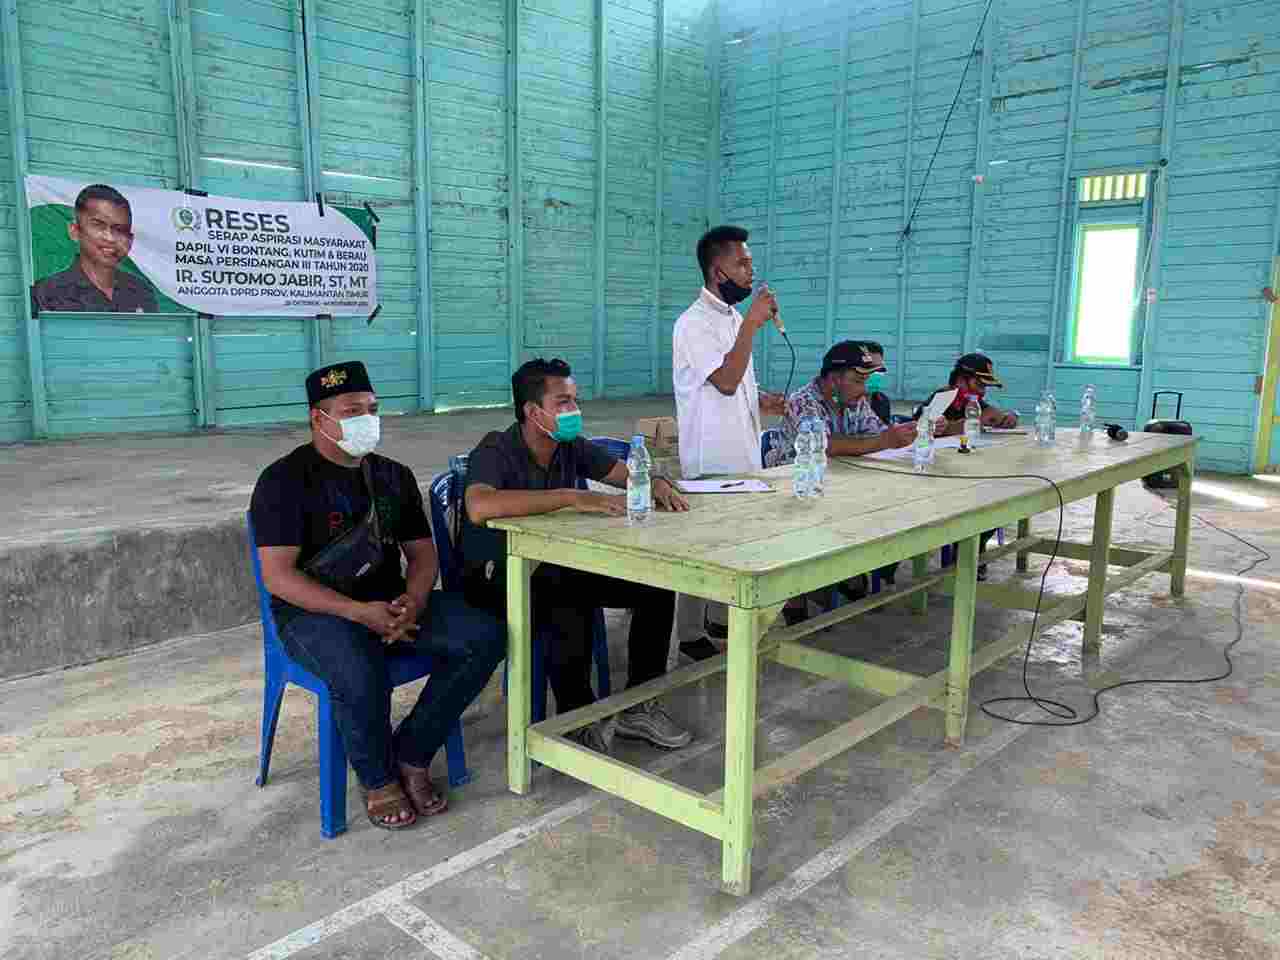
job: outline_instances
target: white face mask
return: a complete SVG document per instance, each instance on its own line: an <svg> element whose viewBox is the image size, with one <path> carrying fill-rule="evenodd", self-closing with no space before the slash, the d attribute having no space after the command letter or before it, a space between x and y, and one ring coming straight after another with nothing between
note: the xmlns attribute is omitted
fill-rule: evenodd
<svg viewBox="0 0 1280 960"><path fill-rule="evenodd" d="M352 457L360 458L373 451L380 440L380 417L370 414L340 419L336 419L321 410L321 414L339 424L342 430L342 439L332 438L339 448Z"/></svg>

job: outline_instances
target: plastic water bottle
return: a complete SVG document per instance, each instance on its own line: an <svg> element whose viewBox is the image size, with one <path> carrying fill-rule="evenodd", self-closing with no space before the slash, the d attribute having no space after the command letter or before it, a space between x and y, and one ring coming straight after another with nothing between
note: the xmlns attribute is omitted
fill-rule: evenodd
<svg viewBox="0 0 1280 960"><path fill-rule="evenodd" d="M627 520L629 525L644 525L651 521L653 514L651 483L651 461L644 443L644 435L637 435L632 438L631 446L627 462L628 469L627 492Z"/></svg>
<svg viewBox="0 0 1280 960"><path fill-rule="evenodd" d="M1036 442L1043 447L1051 447L1057 438L1057 404L1053 402L1053 394L1045 389L1036 405Z"/></svg>
<svg viewBox="0 0 1280 960"><path fill-rule="evenodd" d="M917 423L916 437L913 446L912 454L913 468L915 473L925 473L934 460L934 450L933 427L929 419L927 409L921 413Z"/></svg>
<svg viewBox="0 0 1280 960"><path fill-rule="evenodd" d="M980 445L981 423L981 407L976 397L970 397L965 408L965 415L964 434L966 442L970 450L976 449Z"/></svg>
<svg viewBox="0 0 1280 960"><path fill-rule="evenodd" d="M800 423L795 442L795 457L793 465L793 493L797 499L806 499L812 496L814 473L814 435L812 420L807 418Z"/></svg>
<svg viewBox="0 0 1280 960"><path fill-rule="evenodd" d="M1080 439L1082 443L1087 443L1091 440L1096 420L1096 393L1094 385L1090 384L1085 387L1082 397L1080 408Z"/></svg>
<svg viewBox="0 0 1280 960"><path fill-rule="evenodd" d="M823 419L814 418L812 428L812 447L813 469L810 495L814 497L822 497L824 492L825 474L828 461L826 424Z"/></svg>

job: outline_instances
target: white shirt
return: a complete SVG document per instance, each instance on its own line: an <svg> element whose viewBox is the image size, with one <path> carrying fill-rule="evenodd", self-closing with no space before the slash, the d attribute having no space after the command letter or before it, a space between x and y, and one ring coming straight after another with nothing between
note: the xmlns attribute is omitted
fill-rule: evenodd
<svg viewBox="0 0 1280 960"><path fill-rule="evenodd" d="M704 288L695 302L676 321L673 342L673 384L676 399L682 476L692 479L707 475L741 474L762 470L759 393L752 359L734 394L725 396L707 379L721 366L733 346L744 319L739 312Z"/></svg>

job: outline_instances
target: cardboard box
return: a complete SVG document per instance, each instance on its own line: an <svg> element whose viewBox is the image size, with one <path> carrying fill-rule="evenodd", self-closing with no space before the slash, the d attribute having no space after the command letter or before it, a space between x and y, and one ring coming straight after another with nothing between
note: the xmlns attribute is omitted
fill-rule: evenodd
<svg viewBox="0 0 1280 960"><path fill-rule="evenodd" d="M644 436L646 447L652 457L674 455L678 453L678 432L676 419L672 417L662 417L658 418L642 418L637 421L635 433Z"/></svg>

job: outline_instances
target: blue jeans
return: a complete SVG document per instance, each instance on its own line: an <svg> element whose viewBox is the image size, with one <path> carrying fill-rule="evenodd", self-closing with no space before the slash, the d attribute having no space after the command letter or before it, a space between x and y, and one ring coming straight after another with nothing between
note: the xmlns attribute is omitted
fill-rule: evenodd
<svg viewBox="0 0 1280 960"><path fill-rule="evenodd" d="M391 685L386 661L411 644L385 645L380 637L360 624L330 615L304 614L288 622L279 634L288 656L325 682L330 691L336 724L348 757L361 784L370 791L395 782L398 776L396 761L427 768L453 725L482 689L506 652L507 636L505 625L490 614L467 605L459 593L433 591L419 621L420 629L411 647L434 657L437 665L411 711L392 734L390 716Z"/></svg>

